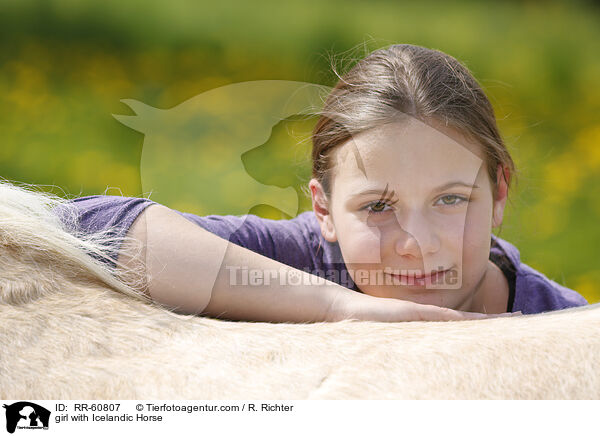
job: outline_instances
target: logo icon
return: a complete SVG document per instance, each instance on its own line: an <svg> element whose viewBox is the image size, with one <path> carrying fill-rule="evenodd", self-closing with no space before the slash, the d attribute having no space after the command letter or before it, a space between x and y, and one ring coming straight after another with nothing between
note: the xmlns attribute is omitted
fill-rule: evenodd
<svg viewBox="0 0 600 436"><path fill-rule="evenodd" d="M50 415L50 411L43 407L31 402L22 401L8 405L4 404L3 406L6 410L6 428L9 433L14 433L16 428L23 429L48 429Z"/></svg>

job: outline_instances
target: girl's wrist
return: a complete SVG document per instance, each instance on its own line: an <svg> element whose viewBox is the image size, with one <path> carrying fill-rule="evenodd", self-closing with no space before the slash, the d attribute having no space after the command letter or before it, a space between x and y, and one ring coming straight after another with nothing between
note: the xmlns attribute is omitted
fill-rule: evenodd
<svg viewBox="0 0 600 436"><path fill-rule="evenodd" d="M348 294L354 292L349 289L343 288L340 286L325 285L325 288L322 293L327 296L328 306L325 313L325 322L335 322L351 318L351 303L353 295Z"/></svg>
<svg viewBox="0 0 600 436"><path fill-rule="evenodd" d="M376 312L382 309L381 304L386 303L382 299L356 292L340 286L329 286L330 290L329 306L325 316L327 322L335 322L349 319L364 320L377 320Z"/></svg>

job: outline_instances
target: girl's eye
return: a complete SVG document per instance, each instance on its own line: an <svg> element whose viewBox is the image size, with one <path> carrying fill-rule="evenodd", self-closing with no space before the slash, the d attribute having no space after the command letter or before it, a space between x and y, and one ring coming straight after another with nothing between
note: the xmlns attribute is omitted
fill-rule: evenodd
<svg viewBox="0 0 600 436"><path fill-rule="evenodd" d="M388 203L380 201L375 201L377 202L370 203L362 209L367 209L369 213L376 214L385 212L389 210L390 209L386 209L386 207L390 206Z"/></svg>
<svg viewBox="0 0 600 436"><path fill-rule="evenodd" d="M469 202L469 198L457 195L445 195L439 199L442 203L443 205L450 206L457 206L467 202Z"/></svg>
<svg viewBox="0 0 600 436"><path fill-rule="evenodd" d="M376 212L376 213L381 212L385 209L386 205L385 203L379 202L371 206L371 211Z"/></svg>

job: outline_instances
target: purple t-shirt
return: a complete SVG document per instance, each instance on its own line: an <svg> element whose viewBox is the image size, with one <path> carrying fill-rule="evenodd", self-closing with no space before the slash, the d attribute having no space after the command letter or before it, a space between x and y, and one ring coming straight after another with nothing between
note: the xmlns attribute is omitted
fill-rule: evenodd
<svg viewBox="0 0 600 436"><path fill-rule="evenodd" d="M290 220L269 220L252 215L236 216L211 215L202 217L193 214L175 211L187 219L212 233L243 247L290 266L322 277L359 292L358 288L349 276L338 244L329 242L322 238L317 219L312 211L305 212ZM586 305L587 301L578 293L560 285L520 261L519 250L507 241L492 235L490 258L503 272L508 280L510 293L507 312L521 311L523 315ZM73 199L72 203L78 208L80 231L91 232L112 228L117 236L123 236L140 213L148 206L156 203L148 199L97 195Z"/></svg>

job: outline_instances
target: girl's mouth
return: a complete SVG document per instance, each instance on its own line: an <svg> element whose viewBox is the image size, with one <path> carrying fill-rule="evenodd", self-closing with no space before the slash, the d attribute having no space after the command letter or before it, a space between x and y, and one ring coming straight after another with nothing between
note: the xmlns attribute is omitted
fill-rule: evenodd
<svg viewBox="0 0 600 436"><path fill-rule="evenodd" d="M405 286L421 286L440 285L444 283L444 275L449 270L438 270L426 275L417 273L405 274L395 274L387 273L395 282Z"/></svg>

